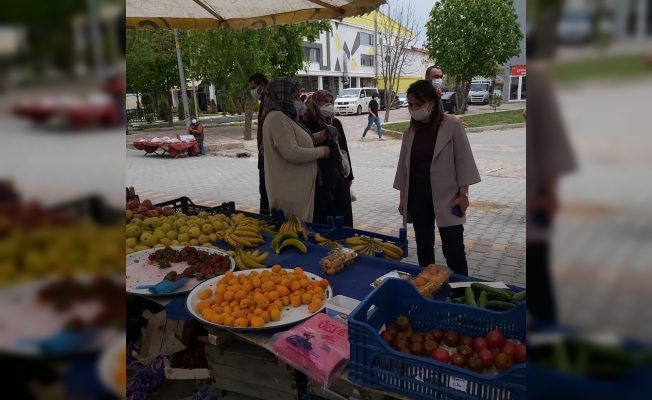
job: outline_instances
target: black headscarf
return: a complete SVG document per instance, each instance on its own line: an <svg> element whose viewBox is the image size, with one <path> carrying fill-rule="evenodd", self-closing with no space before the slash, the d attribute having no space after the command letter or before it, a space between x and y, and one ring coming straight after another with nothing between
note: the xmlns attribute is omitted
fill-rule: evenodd
<svg viewBox="0 0 652 400"><path fill-rule="evenodd" d="M310 134L310 130L297 120L297 111L294 106L294 100L296 93L301 90L301 83L288 77L279 77L271 80L267 86L267 90L265 98L263 114L262 115L264 120L271 111L281 111L298 124L302 129Z"/></svg>

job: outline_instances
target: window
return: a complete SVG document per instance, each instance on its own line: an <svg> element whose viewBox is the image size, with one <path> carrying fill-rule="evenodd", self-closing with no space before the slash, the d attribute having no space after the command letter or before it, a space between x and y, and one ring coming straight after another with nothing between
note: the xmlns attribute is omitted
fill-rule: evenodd
<svg viewBox="0 0 652 400"><path fill-rule="evenodd" d="M311 62L321 62L321 50L318 48L312 48L304 47L304 51L306 59Z"/></svg>
<svg viewBox="0 0 652 400"><path fill-rule="evenodd" d="M375 92L375 90L373 89L365 89L366 96L370 98L372 97Z"/></svg>
<svg viewBox="0 0 652 400"><path fill-rule="evenodd" d="M366 66L374 66L374 56L372 55L367 55L363 54L362 56L361 54L361 65Z"/></svg>
<svg viewBox="0 0 652 400"><path fill-rule="evenodd" d="M360 37L361 45L374 45L374 35L365 33L360 33Z"/></svg>

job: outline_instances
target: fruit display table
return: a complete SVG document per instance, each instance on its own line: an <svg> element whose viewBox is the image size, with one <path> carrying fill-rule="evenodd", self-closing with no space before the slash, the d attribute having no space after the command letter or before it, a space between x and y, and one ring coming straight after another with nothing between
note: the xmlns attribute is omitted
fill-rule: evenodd
<svg viewBox="0 0 652 400"><path fill-rule="evenodd" d="M68 121L72 130L79 130L99 122L102 126L107 127L116 126L119 122L119 114L115 105L109 102L97 104L53 104L45 102L43 103L37 103L19 104L14 107L13 112L17 116L29 119L36 123L43 123L54 117L61 117Z"/></svg>
<svg viewBox="0 0 652 400"><path fill-rule="evenodd" d="M185 152L190 156L195 155L200 153L199 145L197 142L181 143L168 143L145 141L133 143L134 148L145 151L145 155L151 154L162 155L169 154L175 158Z"/></svg>

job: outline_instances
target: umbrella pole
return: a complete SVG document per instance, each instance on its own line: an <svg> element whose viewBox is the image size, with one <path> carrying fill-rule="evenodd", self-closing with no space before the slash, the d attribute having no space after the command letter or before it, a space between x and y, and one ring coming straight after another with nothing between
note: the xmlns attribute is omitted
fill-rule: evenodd
<svg viewBox="0 0 652 400"><path fill-rule="evenodd" d="M179 41L179 33L178 29L174 29L175 41L180 79L180 86L182 94L182 99L184 108L185 116L185 122L186 128L189 128L190 123L188 105L188 101L186 89L186 82L183 67L182 58Z"/></svg>

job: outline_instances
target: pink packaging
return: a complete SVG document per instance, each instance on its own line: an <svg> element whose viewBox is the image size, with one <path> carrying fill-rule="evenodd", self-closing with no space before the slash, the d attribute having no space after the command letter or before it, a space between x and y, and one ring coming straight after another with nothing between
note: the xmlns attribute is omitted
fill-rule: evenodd
<svg viewBox="0 0 652 400"><path fill-rule="evenodd" d="M322 313L319 313L302 324L295 327L288 331L275 335L273 348L277 357L294 368L299 370L315 381L327 388L333 381L334 377L342 371L348 363L350 352L348 337L348 329L345 324Z"/></svg>

